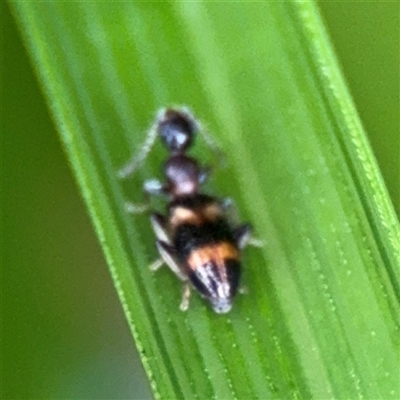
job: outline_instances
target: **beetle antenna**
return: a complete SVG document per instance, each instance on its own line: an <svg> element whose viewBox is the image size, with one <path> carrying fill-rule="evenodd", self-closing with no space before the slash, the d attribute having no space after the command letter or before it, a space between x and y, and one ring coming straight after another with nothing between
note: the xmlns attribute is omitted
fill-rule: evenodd
<svg viewBox="0 0 400 400"><path fill-rule="evenodd" d="M141 146L137 154L134 155L129 162L118 171L118 178L124 179L130 176L135 173L138 168L140 168L146 158L152 149L156 141L158 133L157 130L158 125L158 121L150 127L145 140Z"/></svg>

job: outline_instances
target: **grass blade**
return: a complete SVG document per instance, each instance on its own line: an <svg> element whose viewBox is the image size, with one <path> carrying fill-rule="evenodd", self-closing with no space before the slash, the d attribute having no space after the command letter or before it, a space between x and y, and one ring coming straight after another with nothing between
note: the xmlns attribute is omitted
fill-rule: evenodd
<svg viewBox="0 0 400 400"><path fill-rule="evenodd" d="M156 398L398 398L399 258L399 226L315 5L311 2L269 3L218 3L188 2L169 3L25 2L11 2L45 92L72 167L87 204ZM178 312L180 284L166 269L153 276L146 266L156 257L153 236L146 217L125 215L124 199L141 199L141 179L157 175L163 152L156 150L140 174L129 182L118 181L116 172L143 140L144 132L158 107L168 104L188 104L208 125L226 151L228 168L217 173L209 189L221 196L232 196L237 202L243 218L253 223L258 236L267 242L262 250L246 250L244 278L251 294L239 298L231 315L217 316L198 297L193 298L190 311L185 314Z"/></svg>

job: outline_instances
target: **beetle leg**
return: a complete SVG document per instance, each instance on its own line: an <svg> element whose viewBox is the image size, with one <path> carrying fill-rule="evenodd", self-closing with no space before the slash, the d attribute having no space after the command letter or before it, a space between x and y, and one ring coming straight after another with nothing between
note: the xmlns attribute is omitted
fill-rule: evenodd
<svg viewBox="0 0 400 400"><path fill-rule="evenodd" d="M186 282L183 287L182 296L182 300L179 308L180 308L181 311L187 311L187 310L189 307L189 302L191 294L191 290L190 286L188 282Z"/></svg>
<svg viewBox="0 0 400 400"><path fill-rule="evenodd" d="M149 211L150 207L148 204L136 204L129 201L127 201L126 203L125 201L124 207L125 211L131 214L141 214L146 212Z"/></svg>
<svg viewBox="0 0 400 400"><path fill-rule="evenodd" d="M231 224L231 225L235 226L239 225L240 220L239 215L239 214L235 201L231 198L227 197L227 198L222 199L220 203L223 209L228 220Z"/></svg>
<svg viewBox="0 0 400 400"><path fill-rule="evenodd" d="M207 165L203 167L202 168L199 177L199 183L202 184L209 178L213 170L213 169L211 166Z"/></svg>
<svg viewBox="0 0 400 400"><path fill-rule="evenodd" d="M252 235L252 226L248 223L242 225L235 229L234 234L235 239L237 244L240 249L242 249L248 245L251 239Z"/></svg>
<svg viewBox="0 0 400 400"><path fill-rule="evenodd" d="M160 241L166 242L166 243L170 244L170 240L169 236L167 232L167 221L165 216L161 214L157 213L152 213L150 219L152 227L157 239Z"/></svg>
<svg viewBox="0 0 400 400"><path fill-rule="evenodd" d="M252 237L252 228L251 224L247 223L245 223L235 229L234 234L235 239L239 249L243 249L245 247L249 245L256 247L262 247L264 246L264 242L262 240Z"/></svg>
<svg viewBox="0 0 400 400"><path fill-rule="evenodd" d="M158 258L158 259L154 261L154 262L149 265L149 269L152 271L155 271L162 267L164 263L164 260L162 258Z"/></svg>
<svg viewBox="0 0 400 400"><path fill-rule="evenodd" d="M159 252L162 258L169 268L183 281L187 281L187 276L179 265L176 261L176 257L174 248L170 245L167 243L160 240L157 240L156 244Z"/></svg>
<svg viewBox="0 0 400 400"><path fill-rule="evenodd" d="M248 287L246 286L240 286L238 290L238 293L241 294L247 295L249 292Z"/></svg>
<svg viewBox="0 0 400 400"><path fill-rule="evenodd" d="M144 213L149 211L151 207L150 204L150 195L161 196L166 196L168 193L168 188L159 181L155 179L151 179L144 182L143 189L146 200L146 203L138 204L127 201L124 205L125 211L131 214L139 214Z"/></svg>
<svg viewBox="0 0 400 400"><path fill-rule="evenodd" d="M251 237L247 243L247 245L260 248L264 247L265 243L262 239L258 239L258 238Z"/></svg>
<svg viewBox="0 0 400 400"><path fill-rule="evenodd" d="M164 196L168 193L168 189L166 185L165 185L160 181L156 179L149 179L144 182L143 189L145 193L145 194L149 195L160 196Z"/></svg>

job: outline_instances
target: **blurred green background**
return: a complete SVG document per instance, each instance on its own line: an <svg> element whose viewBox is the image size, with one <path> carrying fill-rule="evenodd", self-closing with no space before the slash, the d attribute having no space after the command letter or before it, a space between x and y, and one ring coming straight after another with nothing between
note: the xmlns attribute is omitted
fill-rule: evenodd
<svg viewBox="0 0 400 400"><path fill-rule="evenodd" d="M56 132L9 9L2 2L2 69L2 186L3 190L2 303L2 399L40 398L53 399L94 399L151 398L150 392L106 266L59 142ZM369 137L398 215L400 211L399 192L400 168L399 105L399 3L359 3L321 2L320 6L352 94Z"/></svg>

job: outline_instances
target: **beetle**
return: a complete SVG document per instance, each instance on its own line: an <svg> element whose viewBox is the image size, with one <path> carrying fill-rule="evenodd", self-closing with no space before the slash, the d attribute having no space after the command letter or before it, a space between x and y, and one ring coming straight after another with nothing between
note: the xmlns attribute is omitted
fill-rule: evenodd
<svg viewBox="0 0 400 400"><path fill-rule="evenodd" d="M197 135L201 130L200 124L187 108L168 108L160 110L139 155L120 172L120 177L125 177L133 173L146 157L158 137L168 152L168 156L162 168L165 178L164 183L152 178L144 183L144 192L150 195L164 196L168 200L165 214L152 211L150 219L156 238L156 244L160 258L150 266L153 271L166 264L184 284L180 310L188 310L191 287L197 290L201 296L208 300L216 313L226 313L231 310L233 300L240 288L241 272L241 250L250 243L257 245L256 240L252 238L252 227L248 222L235 227L229 218L229 211L233 202L229 199L221 199L202 192L201 187L210 174L210 168L203 166L194 158L187 154L193 146ZM128 210L134 212L143 211L142 208L129 204Z"/></svg>

